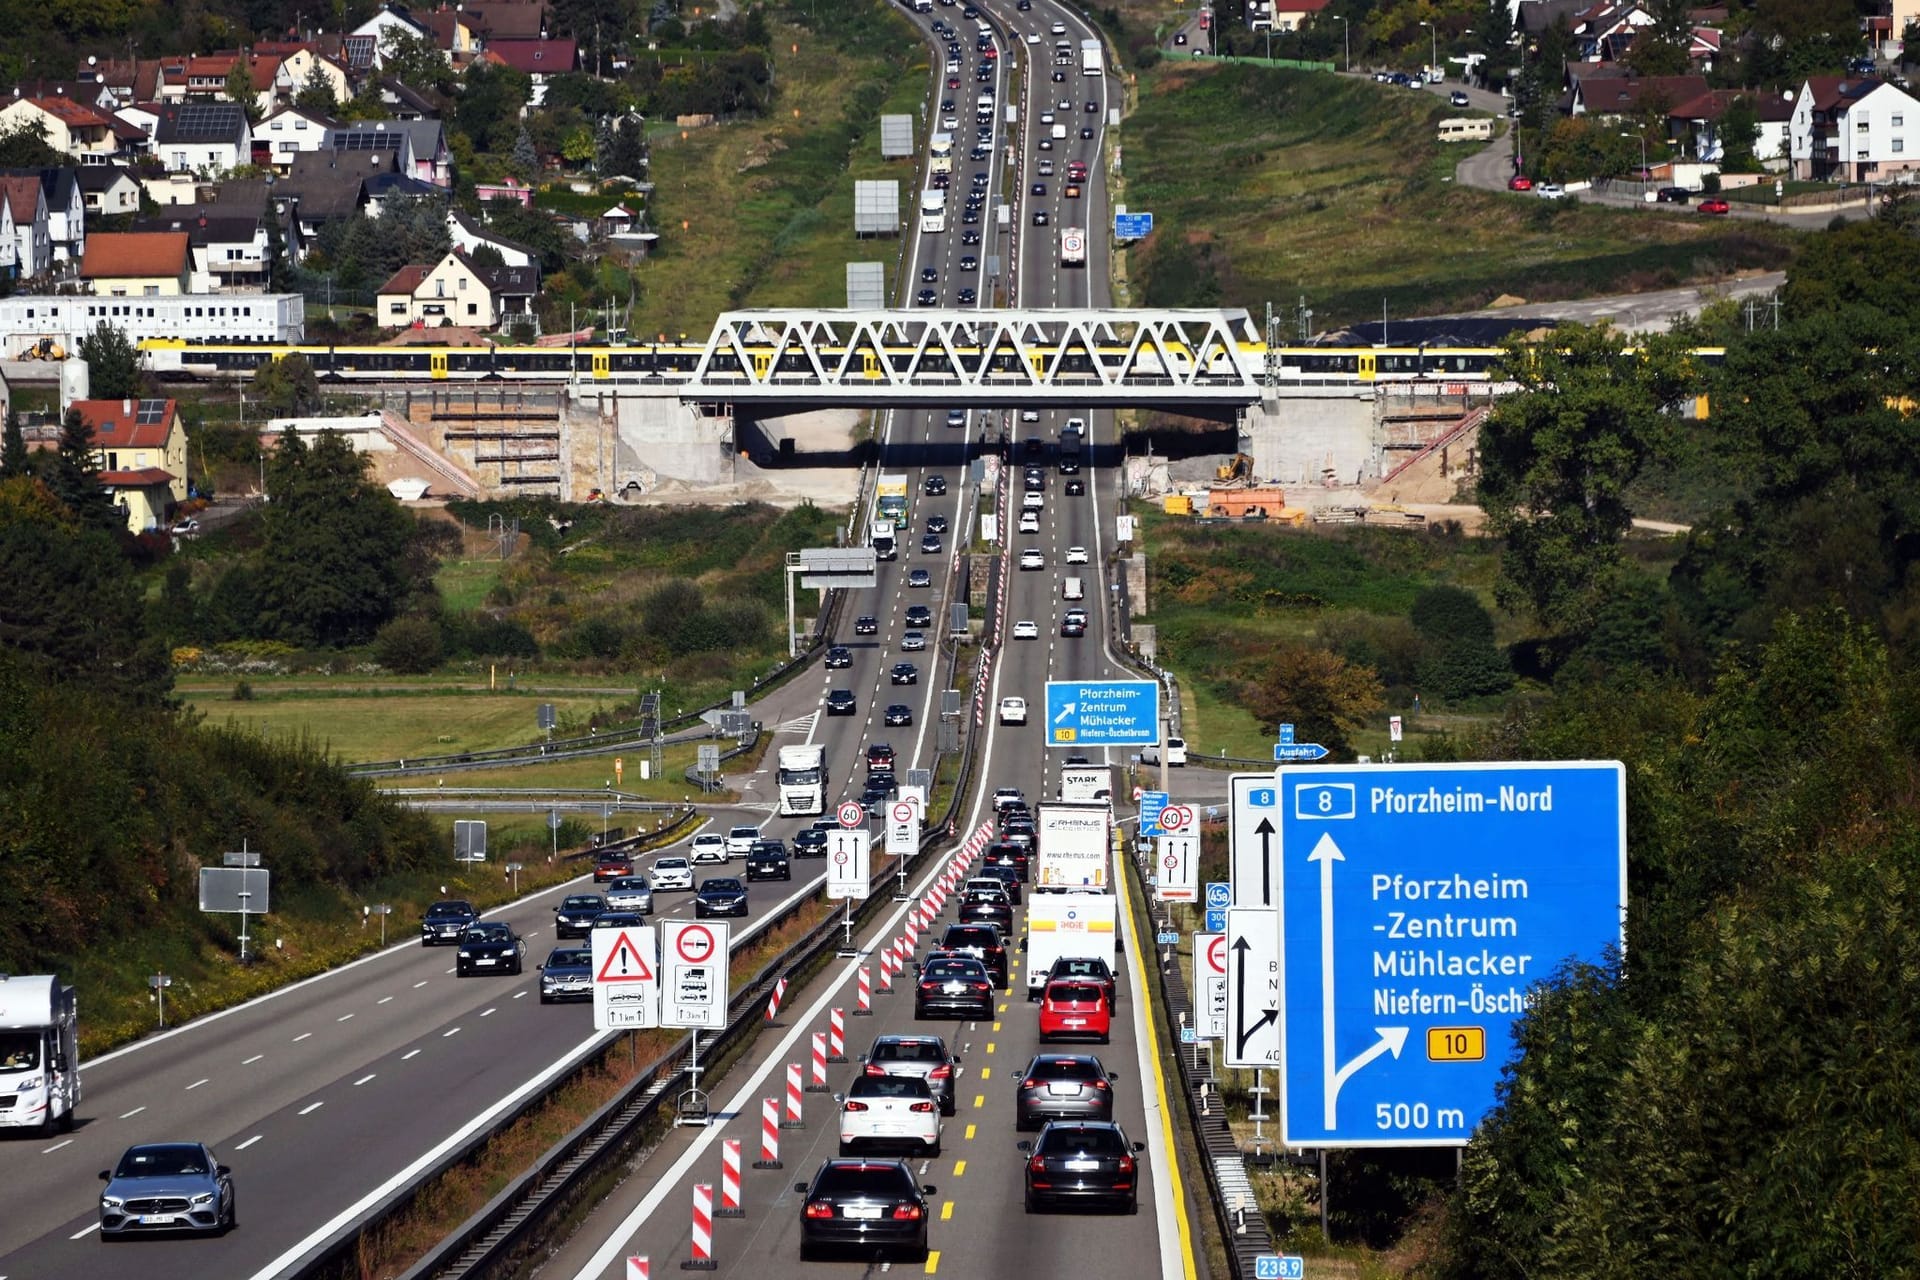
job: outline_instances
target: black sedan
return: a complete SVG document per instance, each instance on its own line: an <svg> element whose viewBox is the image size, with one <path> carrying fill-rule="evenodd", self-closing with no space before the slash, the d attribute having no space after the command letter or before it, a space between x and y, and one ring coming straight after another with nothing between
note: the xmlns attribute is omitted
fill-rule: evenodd
<svg viewBox="0 0 1920 1280"><path fill-rule="evenodd" d="M1138 1212L1138 1155L1145 1150L1145 1143L1129 1142L1119 1125L1107 1122L1053 1122L1045 1126L1035 1140L1018 1142L1017 1147L1026 1157L1025 1209L1030 1214L1048 1206L1090 1204L1115 1207L1126 1213Z"/></svg>
<svg viewBox="0 0 1920 1280"><path fill-rule="evenodd" d="M851 667L852 659L851 650L844 646L835 645L828 648L825 655L824 664L827 669L843 669Z"/></svg>
<svg viewBox="0 0 1920 1280"><path fill-rule="evenodd" d="M547 959L541 966L540 1001L545 1004L561 1001L586 1001L592 999L592 973L590 948L561 946L551 950Z"/></svg>
<svg viewBox="0 0 1920 1280"><path fill-rule="evenodd" d="M827 845L827 829L819 827L813 827L799 831L794 835L792 843L792 856L797 858L825 857Z"/></svg>
<svg viewBox="0 0 1920 1280"><path fill-rule="evenodd" d="M926 496L941 496L947 493L947 483L944 477L939 475L929 475L923 483L923 491Z"/></svg>
<svg viewBox="0 0 1920 1280"><path fill-rule="evenodd" d="M925 307L935 306L936 296L934 289L920 289L916 299L917 306Z"/></svg>
<svg viewBox="0 0 1920 1280"><path fill-rule="evenodd" d="M977 292L972 286L966 286L959 290L956 299L960 305L971 305L977 301Z"/></svg>
<svg viewBox="0 0 1920 1280"><path fill-rule="evenodd" d="M938 533L928 532L923 537L920 551L924 554L940 554L943 549L943 541Z"/></svg>
<svg viewBox="0 0 1920 1280"><path fill-rule="evenodd" d="M456 964L456 976L465 977L480 973L505 973L517 975L523 971L525 944L505 922L480 922L470 927L460 938Z"/></svg>
<svg viewBox="0 0 1920 1280"><path fill-rule="evenodd" d="M957 915L960 923L991 923L999 926L1004 936L1012 933L1013 913L1010 898L1004 894L988 896L970 894L961 902Z"/></svg>
<svg viewBox="0 0 1920 1280"><path fill-rule="evenodd" d="M784 881L791 881L791 871L789 858L785 844L778 839L757 840L745 859L745 875L748 880L776 879Z"/></svg>
<svg viewBox="0 0 1920 1280"><path fill-rule="evenodd" d="M909 571L907 582L909 588L925 589L931 587L932 580L930 571L925 569L914 569Z"/></svg>
<svg viewBox="0 0 1920 1280"><path fill-rule="evenodd" d="M854 626L854 634L865 636L878 634L879 625L877 617L870 615L862 615L857 617Z"/></svg>
<svg viewBox="0 0 1920 1280"><path fill-rule="evenodd" d="M801 1260L811 1260L829 1249L847 1249L866 1259L877 1248L904 1249L910 1261L925 1261L929 1255L929 1198L938 1193L934 1185L919 1185L907 1164L900 1160L830 1159L822 1164L811 1182L796 1182L793 1189L804 1198L801 1208Z"/></svg>
<svg viewBox="0 0 1920 1280"><path fill-rule="evenodd" d="M915 628L925 628L932 626L932 613L929 606L921 605L908 606L904 616L905 626Z"/></svg>
<svg viewBox="0 0 1920 1280"><path fill-rule="evenodd" d="M911 726L914 722L912 709L906 704L895 703L887 705L883 717L883 724L888 727L902 727Z"/></svg>
<svg viewBox="0 0 1920 1280"><path fill-rule="evenodd" d="M960 243L963 245L979 245L981 242L981 233L976 230L962 231Z"/></svg>
<svg viewBox="0 0 1920 1280"><path fill-rule="evenodd" d="M211 1150L198 1142L141 1144L127 1148L113 1170L102 1170L98 1176L106 1184L99 1200L100 1230L103 1241L138 1233L181 1231L224 1233L237 1225L237 1204L230 1168L218 1162Z"/></svg>
<svg viewBox="0 0 1920 1280"><path fill-rule="evenodd" d="M732 916L745 917L748 913L748 891L740 879L729 877L717 877L703 880L694 897L696 919L717 916Z"/></svg>
<svg viewBox="0 0 1920 1280"><path fill-rule="evenodd" d="M917 685L917 669L912 663L906 662L895 663L890 672L890 682L895 685Z"/></svg>
<svg viewBox="0 0 1920 1280"><path fill-rule="evenodd" d="M829 716L852 715L856 713L856 703L852 691L837 688L829 692L826 701L826 711Z"/></svg>
<svg viewBox="0 0 1920 1280"><path fill-rule="evenodd" d="M465 930L478 918L478 913L470 902L462 900L442 900L431 905L422 921L422 946L457 944Z"/></svg>
<svg viewBox="0 0 1920 1280"><path fill-rule="evenodd" d="M1116 1073L1109 1072L1095 1055L1044 1053L1034 1056L1016 1083L1016 1130L1033 1130L1049 1120L1112 1121Z"/></svg>
<svg viewBox="0 0 1920 1280"><path fill-rule="evenodd" d="M914 1018L923 1019L938 1015L965 1018L971 1017L986 1018L991 1016L994 999L994 979L982 961L969 956L941 955L930 958L920 971L915 989Z"/></svg>
<svg viewBox="0 0 1920 1280"><path fill-rule="evenodd" d="M585 937L591 930L597 917L608 909L605 899L600 894L573 894L565 897L554 909L555 935L560 938L574 938Z"/></svg>
<svg viewBox="0 0 1920 1280"><path fill-rule="evenodd" d="M942 535L950 529L949 520L943 515L935 514L928 517L926 523L926 529L929 534Z"/></svg>

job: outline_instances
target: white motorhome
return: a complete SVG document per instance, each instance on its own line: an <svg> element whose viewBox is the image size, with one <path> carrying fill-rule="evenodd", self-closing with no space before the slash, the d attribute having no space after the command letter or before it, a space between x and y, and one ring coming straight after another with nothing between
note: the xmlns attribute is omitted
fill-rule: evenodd
<svg viewBox="0 0 1920 1280"><path fill-rule="evenodd" d="M47 975L15 976L0 974L0 1128L32 1128L43 1134L72 1128L81 1093L77 1031L77 1002L74 989Z"/></svg>

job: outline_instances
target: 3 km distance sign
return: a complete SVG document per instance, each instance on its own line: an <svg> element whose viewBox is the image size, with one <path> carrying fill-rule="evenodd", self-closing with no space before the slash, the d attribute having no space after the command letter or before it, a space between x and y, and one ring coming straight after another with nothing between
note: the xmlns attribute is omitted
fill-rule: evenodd
<svg viewBox="0 0 1920 1280"><path fill-rule="evenodd" d="M662 921L661 1002L661 1026L719 1030L725 1027L728 999L729 932L726 925L702 921L669 921Z"/></svg>

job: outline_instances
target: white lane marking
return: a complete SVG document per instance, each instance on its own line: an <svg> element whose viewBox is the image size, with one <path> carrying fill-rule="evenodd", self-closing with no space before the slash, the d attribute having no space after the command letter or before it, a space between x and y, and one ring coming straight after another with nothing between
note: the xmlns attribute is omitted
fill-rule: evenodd
<svg viewBox="0 0 1920 1280"><path fill-rule="evenodd" d="M91 1234L99 1229L99 1224L97 1221L68 1237L71 1240L80 1240Z"/></svg>
<svg viewBox="0 0 1920 1280"><path fill-rule="evenodd" d="M298 1043L308 1038L310 1038L313 1033L307 1032L294 1037L293 1042Z"/></svg>
<svg viewBox="0 0 1920 1280"><path fill-rule="evenodd" d="M425 980L413 984L413 989L419 989L427 985L427 981Z"/></svg>
<svg viewBox="0 0 1920 1280"><path fill-rule="evenodd" d="M408 1061L423 1051L417 1048L403 1055L401 1061Z"/></svg>
<svg viewBox="0 0 1920 1280"><path fill-rule="evenodd" d="M355 1016L353 1013L347 1013L336 1019L336 1023L344 1022L351 1019Z"/></svg>
<svg viewBox="0 0 1920 1280"><path fill-rule="evenodd" d="M353 1087L358 1087L376 1078L377 1073L370 1073L353 1082Z"/></svg>
<svg viewBox="0 0 1920 1280"><path fill-rule="evenodd" d="M71 1145L75 1140L71 1138L66 1138L50 1147L42 1150L41 1154L50 1154L66 1146ZM5 1276L0 1276L0 1280L6 1280Z"/></svg>
<svg viewBox="0 0 1920 1280"><path fill-rule="evenodd" d="M456 975L457 969L455 968L450 968L445 971L446 974L451 975Z"/></svg>
<svg viewBox="0 0 1920 1280"><path fill-rule="evenodd" d="M265 1054L257 1054L244 1060L241 1065L250 1065L263 1059Z"/></svg>
<svg viewBox="0 0 1920 1280"><path fill-rule="evenodd" d="M263 1135L258 1134L234 1145L233 1150L244 1150L259 1142Z"/></svg>
<svg viewBox="0 0 1920 1280"><path fill-rule="evenodd" d="M379 1005L383 1005L392 1001L395 997L389 996L380 999L377 1003Z"/></svg>
<svg viewBox="0 0 1920 1280"><path fill-rule="evenodd" d="M203 1078L185 1087L185 1091L190 1091L198 1088L209 1082L209 1078Z"/></svg>
<svg viewBox="0 0 1920 1280"><path fill-rule="evenodd" d="M443 1033L443 1038L448 1038L458 1033L461 1029L460 1027L456 1026Z"/></svg>
<svg viewBox="0 0 1920 1280"><path fill-rule="evenodd" d="M490 1017L496 1010L496 1008L489 1008L481 1012L480 1017Z"/></svg>
<svg viewBox="0 0 1920 1280"><path fill-rule="evenodd" d="M319 1109L325 1105L324 1101L317 1101L300 1110L296 1115L304 1116Z"/></svg>
<svg viewBox="0 0 1920 1280"><path fill-rule="evenodd" d="M516 1000L522 998L528 994L524 989L515 993L512 998Z"/></svg>
<svg viewBox="0 0 1920 1280"><path fill-rule="evenodd" d="M139 1114L147 1110L146 1106L142 1105L122 1114L118 1118L124 1120Z"/></svg>

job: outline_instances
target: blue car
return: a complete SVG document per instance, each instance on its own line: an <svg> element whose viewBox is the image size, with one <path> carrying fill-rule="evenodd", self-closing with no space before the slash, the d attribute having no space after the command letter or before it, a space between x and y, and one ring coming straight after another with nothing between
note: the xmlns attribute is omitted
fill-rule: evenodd
<svg viewBox="0 0 1920 1280"><path fill-rule="evenodd" d="M592 999L591 950L583 947L554 947L541 967L540 1000L544 1004L560 1001L586 1001Z"/></svg>

